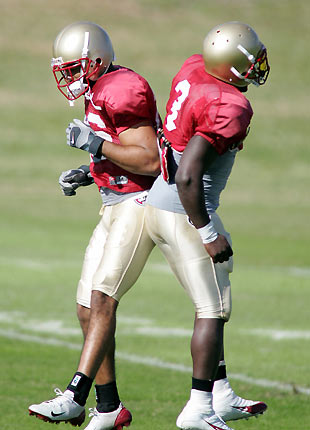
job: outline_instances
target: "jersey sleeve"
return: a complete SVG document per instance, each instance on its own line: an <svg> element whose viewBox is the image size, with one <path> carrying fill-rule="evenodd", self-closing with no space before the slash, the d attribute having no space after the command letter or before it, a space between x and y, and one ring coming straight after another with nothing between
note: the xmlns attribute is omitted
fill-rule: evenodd
<svg viewBox="0 0 310 430"><path fill-rule="evenodd" d="M230 96L230 100L222 100L217 106L213 106L206 110L204 121L200 120L195 132L195 134L202 136L211 143L220 155L224 154L226 151L239 145L245 138L247 134L249 125L253 114L251 107L249 103L242 104L234 103Z"/></svg>
<svg viewBox="0 0 310 430"><path fill-rule="evenodd" d="M107 113L111 119L118 134L125 130L134 126L146 120L154 122L154 107L156 105L153 93L151 89L146 82L138 76L131 79L120 90L118 95L113 102L113 104L106 107Z"/></svg>

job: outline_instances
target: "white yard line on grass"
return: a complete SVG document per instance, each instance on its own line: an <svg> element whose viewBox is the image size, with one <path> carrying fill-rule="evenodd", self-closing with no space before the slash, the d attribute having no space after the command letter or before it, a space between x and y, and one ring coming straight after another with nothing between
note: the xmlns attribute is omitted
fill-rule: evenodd
<svg viewBox="0 0 310 430"><path fill-rule="evenodd" d="M0 311L0 323L6 323L12 325L16 328L19 328L33 332L46 333L63 336L65 335L76 336L81 336L81 332L77 322L76 327L69 327L65 325L64 321L60 320L51 320L41 321L37 319L29 319L25 313L20 311ZM137 334L144 334L143 329L146 326L150 326L154 324L153 320L146 318L133 317L118 315L118 325L126 327L123 331L121 327L119 331L123 334L128 334L132 333ZM185 330L179 329L171 329L173 333L179 330L181 332ZM154 334L156 337L156 327ZM157 330L166 330L160 328ZM139 330L141 327L141 333Z"/></svg>
<svg viewBox="0 0 310 430"><path fill-rule="evenodd" d="M277 341L284 340L296 340L300 339L305 340L309 340L310 338L310 331L302 330L294 330L268 329L259 328L255 329L246 329L240 330L241 333L248 334L253 334L257 336L266 337L270 338Z"/></svg>
<svg viewBox="0 0 310 430"><path fill-rule="evenodd" d="M238 269L243 270L251 270L271 272L277 272L288 275L296 277L310 278L310 267L282 266L246 266L238 265ZM173 274L170 268L167 264L163 263L151 263L146 267L153 271L158 271L162 273Z"/></svg>
<svg viewBox="0 0 310 430"><path fill-rule="evenodd" d="M147 326L125 328L121 327L118 328L118 333L121 335L142 335L154 337L183 337L188 338L192 335L193 331L192 329L176 328L161 327L151 326L145 325ZM256 328L251 329L241 329L237 332L243 335L247 335L252 334L258 337L262 337L267 338L278 341L287 340L310 340L310 330L288 330L274 329Z"/></svg>
<svg viewBox="0 0 310 430"><path fill-rule="evenodd" d="M21 329L37 333L45 333L55 335L64 336L68 335L81 337L81 331L77 323L76 327L68 327L62 320L50 320L42 321L34 319L29 319L25 313L18 311L0 311L0 323L8 323L16 329ZM190 338L194 330L185 328L173 327L158 327L152 319L119 315L117 333L119 335L136 335L152 337L179 337ZM288 330L260 328L253 328L251 329L240 329L238 332L243 335L253 334L253 335L272 339L277 341L288 340L310 340L310 330Z"/></svg>
<svg viewBox="0 0 310 430"><path fill-rule="evenodd" d="M75 260L64 259L62 260L52 260L48 261L23 258L16 258L0 257L0 264L10 267L18 267L18 268L34 270L46 272L53 270L56 270L64 268L68 268L81 267L82 257Z"/></svg>
<svg viewBox="0 0 310 430"><path fill-rule="evenodd" d="M184 337L189 338L193 333L193 329L173 328L160 327L152 326L140 326L142 327L119 328L118 333L122 335L131 335L129 334L138 335L142 335L156 337Z"/></svg>
<svg viewBox="0 0 310 430"><path fill-rule="evenodd" d="M66 259L45 261L43 260L38 260L23 258L16 258L0 257L0 265L10 266L33 270L45 271L49 271L66 267L81 267L81 259L73 260ZM244 266L240 265L237 267L241 269L283 273L292 276L297 277L310 278L310 267L302 267L290 266L286 267L282 266ZM145 270L149 270L153 272L159 272L173 275L171 270L167 263L147 263Z"/></svg>
<svg viewBox="0 0 310 430"><path fill-rule="evenodd" d="M11 329L0 329L0 336L11 339L51 346L61 347L73 350L81 351L81 345L53 338L42 337L21 333ZM141 356L119 352L116 355L119 360L121 360L133 363L138 364L186 373L191 373L191 367L180 364L166 362L154 357ZM283 391L290 392L301 393L306 395L310 395L310 388L301 387L291 384L286 384L276 381L272 381L264 379L256 379L240 374L229 374L230 378L251 384L267 388L272 388Z"/></svg>

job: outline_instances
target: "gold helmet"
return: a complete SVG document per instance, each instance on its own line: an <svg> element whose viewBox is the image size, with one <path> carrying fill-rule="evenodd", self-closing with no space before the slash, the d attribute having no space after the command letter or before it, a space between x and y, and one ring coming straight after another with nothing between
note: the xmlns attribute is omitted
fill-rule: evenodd
<svg viewBox="0 0 310 430"><path fill-rule="evenodd" d="M114 53L111 41L105 30L95 23L81 21L69 25L62 30L56 37L53 47L53 56L51 64L58 88L69 101L75 100L87 91L90 85L89 80L100 69L100 75L105 73L114 59Z"/></svg>
<svg viewBox="0 0 310 430"><path fill-rule="evenodd" d="M203 44L203 55L206 71L213 76L221 80L238 87L245 87L251 83L255 85L261 85L266 82L270 69L268 62L266 48L259 39L256 33L249 25L236 21L232 21L214 27L207 35Z"/></svg>

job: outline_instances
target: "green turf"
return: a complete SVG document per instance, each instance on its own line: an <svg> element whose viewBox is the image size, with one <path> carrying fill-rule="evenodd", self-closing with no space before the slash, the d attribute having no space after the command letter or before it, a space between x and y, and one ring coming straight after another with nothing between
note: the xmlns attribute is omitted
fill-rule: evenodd
<svg viewBox="0 0 310 430"><path fill-rule="evenodd" d="M4 430L45 429L47 424L26 415L28 404L50 399L54 387L65 388L77 364L81 337L75 313L74 297L85 247L98 218L100 200L95 186L79 190L76 197L66 198L61 195L57 182L60 172L87 162L87 155L65 145L65 128L71 119L82 115L82 102L72 109L57 90L50 69L51 45L58 31L68 23L83 19L96 21L107 29L112 39L118 62L133 68L149 80L156 95L160 111L163 116L171 79L187 56L200 51L203 37L214 24L230 20L240 20L253 25L267 46L271 67L270 78L264 88L251 88L248 93L255 112L250 133L235 165L229 184L223 193L220 213L233 238L236 267L232 276L233 294L233 313L225 334L226 359L233 387L241 395L266 401L269 406L268 412L258 420L230 423L237 430L297 430L310 429L309 395L298 393L299 388L310 389L309 365L310 241L309 217L310 213L309 183L310 135L308 79L310 65L308 42L310 3L306 0L289 1L245 0L234 1L184 0L119 0L115 2L96 0L90 2L27 0L0 1L2 77L0 85L1 165L0 235L1 249L0 260L2 300L0 306L0 428ZM155 250L136 286L120 303L117 334L119 393L134 415L132 430L175 429L175 418L187 399L190 388L190 373L130 362L124 359L124 353L191 367L189 348L193 309L187 297L169 272L161 255ZM237 375L285 384L289 390L247 382ZM141 333L151 329L184 329L184 336ZM275 339L270 336L270 331L300 334L300 338ZM94 406L93 392L86 406ZM53 339L59 346L43 344Z"/></svg>

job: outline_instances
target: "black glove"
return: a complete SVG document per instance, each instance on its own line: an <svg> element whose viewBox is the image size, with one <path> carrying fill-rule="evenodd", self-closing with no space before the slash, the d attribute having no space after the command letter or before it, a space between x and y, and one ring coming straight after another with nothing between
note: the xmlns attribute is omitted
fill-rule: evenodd
<svg viewBox="0 0 310 430"><path fill-rule="evenodd" d="M87 186L93 184L94 180L90 173L89 166L83 165L77 169L73 169L62 172L59 178L59 183L62 191L65 196L73 196L77 194L75 190L81 186Z"/></svg>

